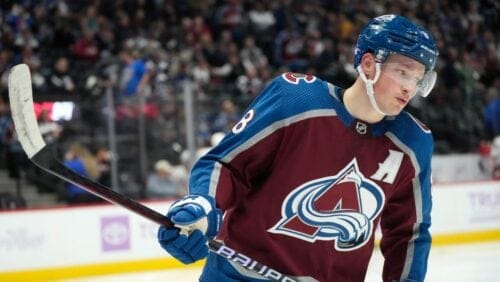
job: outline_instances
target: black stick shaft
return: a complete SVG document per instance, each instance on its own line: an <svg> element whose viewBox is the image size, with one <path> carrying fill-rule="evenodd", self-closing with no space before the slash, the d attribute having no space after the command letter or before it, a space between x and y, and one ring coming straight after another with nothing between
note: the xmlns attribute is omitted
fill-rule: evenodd
<svg viewBox="0 0 500 282"><path fill-rule="evenodd" d="M44 167L45 160L51 152L48 151L47 147L44 147L40 152L33 156L32 160L38 167L51 174L53 174L64 180L80 187L91 193L112 203L125 208L133 212L153 221L154 222L169 228L173 228L174 226L172 222L168 218L154 210L147 207L123 195L118 193L107 187L99 183L93 181L76 173L68 168L58 160L54 158L49 163L53 164L50 168Z"/></svg>

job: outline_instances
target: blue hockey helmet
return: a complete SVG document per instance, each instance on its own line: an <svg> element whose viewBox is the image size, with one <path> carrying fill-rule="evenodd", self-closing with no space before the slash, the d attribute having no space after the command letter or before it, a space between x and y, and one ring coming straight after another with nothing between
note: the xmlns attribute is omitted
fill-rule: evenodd
<svg viewBox="0 0 500 282"><path fill-rule="evenodd" d="M361 57L368 52L373 53L377 61L383 63L388 55L395 53L409 57L421 63L425 66L426 71L432 71L435 67L438 54L437 46L431 34L421 27L417 26L405 17L397 15L384 15L372 19L362 30L358 38L355 50L354 59L354 65L355 69L361 62Z"/></svg>

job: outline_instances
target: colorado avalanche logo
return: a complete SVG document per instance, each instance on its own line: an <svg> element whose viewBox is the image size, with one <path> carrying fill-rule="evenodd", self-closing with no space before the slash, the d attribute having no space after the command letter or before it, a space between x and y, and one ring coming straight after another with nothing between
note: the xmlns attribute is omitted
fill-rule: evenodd
<svg viewBox="0 0 500 282"><path fill-rule="evenodd" d="M335 241L334 248L339 251L350 251L359 248L368 242L373 230L374 221L383 208L385 197L381 188L376 184L362 175L358 168L357 162L354 158L345 168L336 175L314 180L306 183L293 190L285 199L282 206L282 219L268 231L272 233L281 234L312 242L318 240Z"/></svg>

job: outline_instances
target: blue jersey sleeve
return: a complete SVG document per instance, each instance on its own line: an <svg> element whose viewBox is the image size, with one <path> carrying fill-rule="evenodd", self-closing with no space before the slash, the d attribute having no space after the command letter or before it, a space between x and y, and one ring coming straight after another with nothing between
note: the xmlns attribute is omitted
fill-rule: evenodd
<svg viewBox="0 0 500 282"><path fill-rule="evenodd" d="M431 244L431 237L430 233L432 200L431 193L431 160L433 149L433 140L431 132L425 126L408 114L404 113L399 119L397 127L390 137L402 150L406 152L414 169L415 174L404 187L399 187L397 192L389 200L381 221L383 236L381 243L381 249L385 257L384 270L384 281L424 281L427 268L427 262Z"/></svg>

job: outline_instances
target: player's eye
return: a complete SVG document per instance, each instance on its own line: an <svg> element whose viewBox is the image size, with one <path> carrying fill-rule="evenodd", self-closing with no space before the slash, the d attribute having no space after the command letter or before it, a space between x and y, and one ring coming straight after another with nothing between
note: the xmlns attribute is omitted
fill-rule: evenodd
<svg viewBox="0 0 500 282"><path fill-rule="evenodd" d="M403 69L398 69L398 71L401 76L401 77L406 78L407 76L407 72Z"/></svg>

